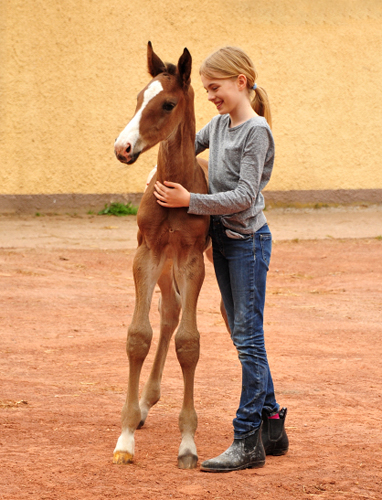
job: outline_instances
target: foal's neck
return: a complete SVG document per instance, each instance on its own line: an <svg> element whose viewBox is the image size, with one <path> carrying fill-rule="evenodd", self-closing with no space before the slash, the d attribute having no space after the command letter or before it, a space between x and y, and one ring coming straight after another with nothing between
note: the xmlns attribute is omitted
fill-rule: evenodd
<svg viewBox="0 0 382 500"><path fill-rule="evenodd" d="M189 106L181 122L168 139L160 143L158 155L157 177L160 182L167 181L179 183L189 190L192 188L196 163L195 158L195 119L193 101Z"/></svg>

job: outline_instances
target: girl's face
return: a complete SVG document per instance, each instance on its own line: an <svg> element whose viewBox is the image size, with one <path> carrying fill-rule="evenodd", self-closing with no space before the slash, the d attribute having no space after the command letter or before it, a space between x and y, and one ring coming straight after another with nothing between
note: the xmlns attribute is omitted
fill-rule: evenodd
<svg viewBox="0 0 382 500"><path fill-rule="evenodd" d="M203 85L207 92L209 101L215 105L219 114L231 114L236 112L242 103L244 98L248 100L248 92L246 88L246 78L244 75L240 75L236 78L228 79L215 78L211 79L202 74L201 78Z"/></svg>

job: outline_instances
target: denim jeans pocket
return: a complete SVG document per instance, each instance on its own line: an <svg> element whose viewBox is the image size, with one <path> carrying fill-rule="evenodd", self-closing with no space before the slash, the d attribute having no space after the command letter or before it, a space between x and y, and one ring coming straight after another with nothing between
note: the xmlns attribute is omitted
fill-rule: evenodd
<svg viewBox="0 0 382 500"><path fill-rule="evenodd" d="M252 234L242 234L237 232L230 229L226 229L225 232L226 236L231 239L238 239L243 240L248 239L252 237Z"/></svg>

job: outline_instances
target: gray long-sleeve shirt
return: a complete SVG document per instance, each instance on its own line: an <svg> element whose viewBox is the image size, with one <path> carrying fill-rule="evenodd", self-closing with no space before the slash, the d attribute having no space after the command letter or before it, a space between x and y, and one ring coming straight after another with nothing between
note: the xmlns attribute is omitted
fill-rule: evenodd
<svg viewBox="0 0 382 500"><path fill-rule="evenodd" d="M202 129L196 134L195 149L196 155L209 148L209 194L205 195L192 193L188 213L203 215L219 215L225 227L239 233L248 234L255 232L267 222L263 210L265 205L263 196L261 192L269 181L274 163L274 141L271 131L264 117L254 117L235 127L230 128L230 115L217 115Z"/></svg>

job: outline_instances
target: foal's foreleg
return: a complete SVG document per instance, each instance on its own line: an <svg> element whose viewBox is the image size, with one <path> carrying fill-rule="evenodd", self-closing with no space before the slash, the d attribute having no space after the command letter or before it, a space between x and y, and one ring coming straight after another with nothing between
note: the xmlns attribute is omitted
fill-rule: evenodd
<svg viewBox="0 0 382 500"><path fill-rule="evenodd" d="M194 405L194 383L195 371L199 357L199 333L197 329L196 316L197 301L204 278L204 264L202 252L195 252L182 262L181 260L176 267L176 279L180 290L182 302L182 318L175 337L176 353L182 369L184 384L184 394L182 408L179 417L179 427L182 438L178 454L178 467L184 469L195 468L198 460L194 437L197 426L197 416Z"/></svg>
<svg viewBox="0 0 382 500"><path fill-rule="evenodd" d="M126 347L129 363L129 375L127 395L122 411L122 431L114 451L113 463L132 463L134 455L134 434L141 420L141 411L139 405L139 380L142 366L150 347L152 336L152 329L149 320L149 311L154 288L161 268L153 264L149 250L143 245L138 248L134 259L133 268L136 296L134 314L128 332Z"/></svg>
<svg viewBox="0 0 382 500"><path fill-rule="evenodd" d="M159 401L161 392L161 380L171 338L174 331L178 324L181 307L180 297L175 287L172 272L172 262L168 261L158 282L161 292L159 307L160 317L160 333L159 340L151 372L142 392L141 398L139 403L141 411L141 420L139 427L143 426L149 411L151 407Z"/></svg>

